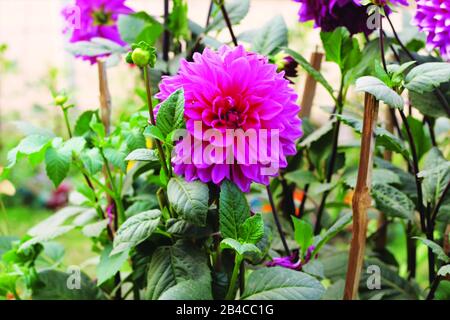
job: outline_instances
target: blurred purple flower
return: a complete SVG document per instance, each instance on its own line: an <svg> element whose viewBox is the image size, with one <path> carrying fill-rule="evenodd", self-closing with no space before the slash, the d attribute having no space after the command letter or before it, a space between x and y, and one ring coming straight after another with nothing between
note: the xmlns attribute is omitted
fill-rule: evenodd
<svg viewBox="0 0 450 320"><path fill-rule="evenodd" d="M118 30L117 23L119 15L124 14L131 14L135 12L124 4L126 0L76 0L74 5L69 5L62 9L62 14L67 22L67 26L64 30L64 33L71 32L70 42L75 43L81 41L89 41L93 38L99 37L108 39L122 46L126 44L121 38ZM96 62L97 58L106 55L101 55L93 57L85 56L79 56L84 60L88 60L92 64ZM74 15L79 15L79 17L74 17ZM77 23L73 24L75 20Z"/></svg>
<svg viewBox="0 0 450 320"><path fill-rule="evenodd" d="M446 0L417 0L417 9L414 21L421 31L424 31L427 35L427 42L428 48L432 49L437 48L445 59L450 59L450 1Z"/></svg>
<svg viewBox="0 0 450 320"><path fill-rule="evenodd" d="M312 257L312 254L315 248L313 245L309 246L305 255L305 258L303 262L299 256L299 250L293 250L290 256L278 257L274 258L270 261L266 263L266 266L270 267L279 266L290 269L299 271L303 269L301 268L310 261Z"/></svg>
<svg viewBox="0 0 450 320"><path fill-rule="evenodd" d="M361 6L361 0L292 0L300 3L299 18L300 23L312 20L314 21L314 27L319 28L326 32L330 32L339 27L346 27L352 35L354 34L362 32L368 35L373 31L373 29L369 29L368 24L367 6ZM395 4L408 5L407 0L391 0L390 3ZM386 0L378 0L378 5L384 5L388 4ZM390 11L388 7L387 11Z"/></svg>

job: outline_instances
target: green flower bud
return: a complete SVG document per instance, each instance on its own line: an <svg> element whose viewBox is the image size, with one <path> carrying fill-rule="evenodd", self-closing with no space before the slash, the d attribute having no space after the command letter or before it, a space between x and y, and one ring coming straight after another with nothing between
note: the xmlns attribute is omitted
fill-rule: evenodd
<svg viewBox="0 0 450 320"><path fill-rule="evenodd" d="M132 58L133 63L140 67L144 67L148 65L150 61L151 56L149 51L139 48L134 49L131 56Z"/></svg>
<svg viewBox="0 0 450 320"><path fill-rule="evenodd" d="M58 106L64 106L64 104L68 101L68 97L64 94L59 94L61 95L57 95L54 99L55 104Z"/></svg>
<svg viewBox="0 0 450 320"><path fill-rule="evenodd" d="M127 53L126 58L126 62L130 64L133 64L134 63L132 57L132 51L131 51Z"/></svg>

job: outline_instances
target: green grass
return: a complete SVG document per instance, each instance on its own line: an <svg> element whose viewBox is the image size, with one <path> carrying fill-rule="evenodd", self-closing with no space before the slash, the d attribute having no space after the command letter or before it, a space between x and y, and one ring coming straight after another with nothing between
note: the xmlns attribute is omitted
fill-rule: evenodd
<svg viewBox="0 0 450 320"><path fill-rule="evenodd" d="M29 229L53 214L51 211L24 207L13 207L11 208L6 208L7 230L7 234L13 236L21 237L25 235ZM63 245L65 249L64 266L77 265L81 265L87 260L95 256L95 254L91 252L91 241L82 235L81 231L77 230L74 230L56 239L57 242ZM82 269L91 276L95 276L95 266L89 266Z"/></svg>

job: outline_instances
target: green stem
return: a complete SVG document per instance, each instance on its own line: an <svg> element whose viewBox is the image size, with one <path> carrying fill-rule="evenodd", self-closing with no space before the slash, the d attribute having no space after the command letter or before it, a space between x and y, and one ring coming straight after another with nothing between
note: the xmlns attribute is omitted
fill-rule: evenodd
<svg viewBox="0 0 450 320"><path fill-rule="evenodd" d="M70 125L68 114L68 110L67 109L63 107L62 109L64 117L64 119L69 136L69 138L72 138L73 136L72 131Z"/></svg>
<svg viewBox="0 0 450 320"><path fill-rule="evenodd" d="M98 148L100 149L100 154L103 160L106 172L109 182L110 185L113 191L113 196L112 196L116 204L116 209L118 214L119 220L119 224L123 223L125 220L124 210L120 192L117 188L114 180L112 174L109 162L106 157L104 153L102 148Z"/></svg>
<svg viewBox="0 0 450 320"><path fill-rule="evenodd" d="M236 252L235 260L235 264L233 269L232 276L230 282L228 291L226 295L226 300L233 300L235 296L235 290L236 284L240 269L240 265L242 261L242 256L241 256Z"/></svg>
<svg viewBox="0 0 450 320"><path fill-rule="evenodd" d="M150 120L151 125L156 126L156 121L154 116L152 100L151 85L150 80L149 67L147 66L143 68L145 84L147 96L147 100L149 111L148 109ZM155 138L158 151L162 166L162 168L167 177L170 178L171 176L169 170L168 171L167 164L165 154L161 143L162 142Z"/></svg>

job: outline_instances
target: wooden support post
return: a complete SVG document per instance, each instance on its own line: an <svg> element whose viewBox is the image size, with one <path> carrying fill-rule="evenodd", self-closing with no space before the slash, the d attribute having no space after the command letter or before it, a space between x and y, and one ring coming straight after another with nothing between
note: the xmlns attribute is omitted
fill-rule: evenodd
<svg viewBox="0 0 450 320"><path fill-rule="evenodd" d="M317 83L315 79L310 75L308 73L305 83L302 97L301 106L302 108L299 114L300 117L310 117L313 103L315 95ZM317 48L316 51L312 53L310 59L310 63L315 70L320 71L322 61L324 54L317 51Z"/></svg>
<svg viewBox="0 0 450 320"><path fill-rule="evenodd" d="M111 97L108 85L106 66L105 61L98 59L97 62L99 78L100 106L102 123L104 124L107 135L110 131L111 119Z"/></svg>
<svg viewBox="0 0 450 320"><path fill-rule="evenodd" d="M353 300L357 298L359 283L363 264L366 240L367 222L367 211L371 204L370 190L371 184L371 179L375 141L374 131L376 127L379 103L374 97L366 92L365 101L363 125L363 130L361 138L360 165L359 165L357 181L352 203L353 213L353 234L350 249L348 265L344 294L344 300Z"/></svg>

